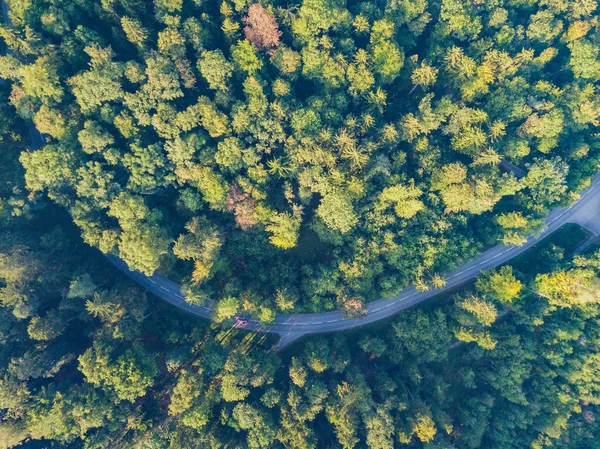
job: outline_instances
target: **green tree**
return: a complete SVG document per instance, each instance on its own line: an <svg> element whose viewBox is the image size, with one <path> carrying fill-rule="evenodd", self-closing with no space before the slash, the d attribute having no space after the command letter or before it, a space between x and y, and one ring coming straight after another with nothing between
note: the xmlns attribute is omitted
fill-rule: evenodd
<svg viewBox="0 0 600 449"><path fill-rule="evenodd" d="M404 64L404 55L398 47L393 42L387 41L381 41L373 45L371 49L372 65L374 72L379 75L384 83L390 83L398 76Z"/></svg>
<svg viewBox="0 0 600 449"><path fill-rule="evenodd" d="M506 265L497 270L490 270L477 277L476 284L476 289L489 297L502 303L508 303L517 298L523 287L522 283L514 276L512 267Z"/></svg>
<svg viewBox="0 0 600 449"><path fill-rule="evenodd" d="M173 250L174 254L179 258L185 260L194 260L195 268L191 278L197 283L206 280L210 275L211 269L218 258L222 244L218 231L205 217L195 217L186 226L187 233L179 236L175 243Z"/></svg>
<svg viewBox="0 0 600 449"><path fill-rule="evenodd" d="M420 66L415 68L411 76L411 80L413 84L421 86L424 88L434 85L437 79L439 69L431 66L424 61L423 61Z"/></svg>
<svg viewBox="0 0 600 449"><path fill-rule="evenodd" d="M44 317L36 316L32 317L29 323L27 330L31 339L45 341L55 339L63 333L68 323L64 314L55 309L50 311Z"/></svg>
<svg viewBox="0 0 600 449"><path fill-rule="evenodd" d="M398 185L385 188L379 196L379 200L381 207L385 207L389 204L393 204L396 215L400 218L409 219L413 217L426 206L418 198L422 195L422 191L414 186L414 184L411 179L411 183L407 186Z"/></svg>
<svg viewBox="0 0 600 449"><path fill-rule="evenodd" d="M592 271L580 269L573 269L569 270L561 270L548 274L541 274L536 277L535 284L535 289L536 293L546 299L551 306L556 307L570 308L598 302L598 280Z"/></svg>
<svg viewBox="0 0 600 449"><path fill-rule="evenodd" d="M420 441L425 443L429 442L433 440L437 432L434 421L431 417L426 414L419 413L416 418L413 425L413 431L417 437Z"/></svg>
<svg viewBox="0 0 600 449"><path fill-rule="evenodd" d="M228 91L228 81L232 74L234 68L233 64L226 59L220 50L216 50L212 51L204 51L198 61L198 68L201 74L207 82L210 88L215 90Z"/></svg>
<svg viewBox="0 0 600 449"><path fill-rule="evenodd" d="M177 382L173 388L172 393L170 396L169 415L174 416L180 415L190 409L197 397L201 395L202 380L199 375L183 369L179 374Z"/></svg>
<svg viewBox="0 0 600 449"><path fill-rule="evenodd" d="M123 99L124 93L121 82L124 71L123 65L113 61L114 55L111 48L102 48L97 44L85 48L85 52L90 56L90 69L73 77L68 81L70 85L79 105L84 112L93 111L105 103Z"/></svg>
<svg viewBox="0 0 600 449"><path fill-rule="evenodd" d="M218 143L218 148L215 157L215 161L226 171L237 172L244 166L243 159L243 148L242 143L239 138L233 137L228 137Z"/></svg>
<svg viewBox="0 0 600 449"><path fill-rule="evenodd" d="M213 319L217 322L221 322L232 318L238 313L239 305L239 301L234 297L228 297L220 300L216 303L215 307L215 311L213 315Z"/></svg>
<svg viewBox="0 0 600 449"><path fill-rule="evenodd" d="M317 210L317 214L325 223L330 229L338 231L342 233L346 233L354 227L358 221L358 219L350 201L342 194L337 192L333 192L324 196Z"/></svg>
<svg viewBox="0 0 600 449"><path fill-rule="evenodd" d="M271 217L269 224L265 228L268 232L272 234L269 238L270 242L277 247L284 249L289 249L296 246L298 239L298 235L301 224L301 220L299 214L292 215L287 213L274 213Z"/></svg>
<svg viewBox="0 0 600 449"><path fill-rule="evenodd" d="M145 352L141 346L137 345L130 349L125 350L123 354L117 356L106 343L96 341L79 359L79 368L89 382L95 385L104 387L114 391L119 399L132 401L146 394L146 390L153 382L158 373L158 369L154 358Z"/></svg>
<svg viewBox="0 0 600 449"><path fill-rule="evenodd" d="M122 28L126 35L128 40L132 43L136 45L142 45L148 38L148 32L142 25L139 21L134 18L124 16L121 19L121 24Z"/></svg>
<svg viewBox="0 0 600 449"><path fill-rule="evenodd" d="M25 94L31 97L39 99L43 101L59 101L63 95L63 89L61 86L56 65L55 66L54 61L47 57L42 57L37 59L33 64L25 65L20 68L20 79L22 88Z"/></svg>
<svg viewBox="0 0 600 449"><path fill-rule="evenodd" d="M498 311L494 305L482 298L476 296L470 295L458 301L457 304L458 308L468 313L475 323L485 326L489 326L494 323L498 315Z"/></svg>
<svg viewBox="0 0 600 449"><path fill-rule="evenodd" d="M237 44L233 46L231 52L233 61L239 69L246 72L250 75L252 75L262 68L262 60L257 55L255 48L252 43L247 40L237 42Z"/></svg>
<svg viewBox="0 0 600 449"><path fill-rule="evenodd" d="M563 197L567 190L566 179L568 170L568 166L559 159L552 159L550 160L538 160L529 166L529 172L522 182L529 188L533 201L548 206L560 201Z"/></svg>

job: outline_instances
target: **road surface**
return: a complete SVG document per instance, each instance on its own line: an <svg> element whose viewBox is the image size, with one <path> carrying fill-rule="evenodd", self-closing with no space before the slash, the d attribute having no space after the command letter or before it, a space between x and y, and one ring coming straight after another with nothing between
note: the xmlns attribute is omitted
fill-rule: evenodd
<svg viewBox="0 0 600 449"><path fill-rule="evenodd" d="M545 229L538 236L531 236L523 246L517 247L496 246L489 249L476 258L464 264L454 271L446 274L447 283L445 287L424 292L418 292L412 287L407 288L394 298L382 299L369 303L367 313L362 319L346 320L339 311L311 314L278 315L270 326L261 326L258 321L249 320L244 329L279 334L282 340L279 346L284 346L305 335L341 331L371 323L387 318L430 298L453 288L474 278L483 270L494 268L505 263L528 249L566 223L578 223L596 234L600 233L600 174L593 178L591 187L582 193L579 200L568 208L555 210L548 215ZM164 300L188 312L206 319L211 319L212 310L208 307L186 304L179 285L159 275L147 276L135 271L130 271L124 262L113 256L108 256L109 260L136 282Z"/></svg>
<svg viewBox="0 0 600 449"><path fill-rule="evenodd" d="M505 263L528 249L566 223L577 223L588 229L596 235L600 235L600 173L593 178L591 187L582 193L579 200L566 209L552 211L546 219L546 228L539 235L530 237L525 245L518 247L497 246L489 249L476 258L464 264L456 270L446 274L447 283L445 287L424 292L418 292L412 287L405 289L396 297L377 300L368 304L366 315L360 319L346 320L339 311L312 314L279 314L270 326L262 326L257 320L248 320L244 327L248 330L277 334L282 338L278 347L283 347L305 335L341 331L376 322L389 317L443 292L451 289L474 278L483 270L494 268ZM109 255L107 259L137 283L165 301L183 310L210 321L213 311L210 307L189 304L185 300L179 285L160 275L146 276L136 271L131 271L125 263L117 257ZM31 140L30 151L42 148L45 138L30 122L29 131ZM7 4L0 0L5 23L10 23Z"/></svg>

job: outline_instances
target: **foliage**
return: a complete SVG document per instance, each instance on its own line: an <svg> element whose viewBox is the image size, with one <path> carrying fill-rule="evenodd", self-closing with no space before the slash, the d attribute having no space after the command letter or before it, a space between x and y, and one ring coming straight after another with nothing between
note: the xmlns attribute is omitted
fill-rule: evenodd
<svg viewBox="0 0 600 449"><path fill-rule="evenodd" d="M342 448L577 449L597 446L599 433L599 252L571 256L575 245L544 241L529 258L481 275L476 282L433 304L403 312L390 323L351 333L309 338L278 354L270 337L235 329L247 315L268 324L276 313L341 309L349 319L363 315L370 300L393 295L412 282L421 290L444 285L443 273L496 242L518 245L539 229L550 209L566 205L586 186L599 164L600 78L597 0L407 1L275 0L262 2L186 0L10 0L11 23L0 28L0 35L10 52L0 58L0 118L0 447L18 447L31 441L63 448ZM156 271L183 280L189 301L209 301L223 327L207 326L154 300L122 277L82 241L149 275ZM45 133L43 149L25 151L24 119Z"/></svg>
<svg viewBox="0 0 600 449"><path fill-rule="evenodd" d="M367 302L397 292L412 282L426 283L494 241L517 246L541 227L543 217L553 208L570 202L596 169L600 150L594 138L600 121L596 2L574 2L572 7L552 2L499 0L494 2L426 1L351 2L306 0L258 2L238 0L214 4L199 0L78 2L77 6L41 1L11 3L13 23L1 32L12 53L0 59L0 73L10 81L4 88L11 104L1 113L33 120L48 140L43 149L21 154L28 189L38 195L46 195L68 211L90 245L118 256L134 268L148 274L158 271L203 287L203 296L214 301L246 295L247 309L256 318L275 303L278 290L289 288L299 293L295 311L328 310L338 296L361 297ZM298 256L308 234L321 251L308 263ZM142 200L146 211L126 219L119 209ZM203 222L196 235L181 233L195 216Z"/></svg>
<svg viewBox="0 0 600 449"><path fill-rule="evenodd" d="M30 439L67 448L110 447L116 441L125 449L147 445L215 448L229 446L259 448L286 446L312 448L333 444L349 448L435 447L479 448L550 447L573 449L592 446L598 434L598 339L600 251L569 257L578 242L567 234L549 238L517 264L527 270L507 266L482 274L476 282L436 305L405 311L391 323L345 335L337 334L311 338L280 354L273 350L274 341L255 333L204 326L201 322L153 299L145 311L145 295L118 274L106 260L92 256L73 231L57 228L58 210L48 203L34 215L12 217L0 238L0 274L2 278L0 317L0 428L3 447L16 447ZM178 253L188 260L208 260L222 249L218 229L205 217L192 217L176 244ZM216 316L226 321L248 307L247 295L229 296L214 305ZM117 220L125 222L150 213L141 200L123 198L113 211ZM360 297L339 294L340 307L358 313L364 306ZM295 303L295 290L279 290L277 304Z"/></svg>

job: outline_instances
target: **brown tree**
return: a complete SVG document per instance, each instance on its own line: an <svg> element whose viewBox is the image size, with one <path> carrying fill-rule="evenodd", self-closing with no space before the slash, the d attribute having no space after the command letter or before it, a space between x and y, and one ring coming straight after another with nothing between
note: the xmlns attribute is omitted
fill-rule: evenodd
<svg viewBox="0 0 600 449"><path fill-rule="evenodd" d="M248 10L248 14L243 20L246 25L244 31L246 38L256 46L259 50L275 47L279 44L279 40L282 33L279 31L278 24L274 16L267 12L261 4L255 3L250 6Z"/></svg>
<svg viewBox="0 0 600 449"><path fill-rule="evenodd" d="M256 203L254 199L247 193L242 192L240 188L236 185L231 185L226 200L226 205L228 210L234 213L236 222L244 231L258 223L254 213L255 211Z"/></svg>
<svg viewBox="0 0 600 449"><path fill-rule="evenodd" d="M342 295L338 297L338 306L343 315L345 319L357 319L361 318L367 314L368 310L366 306L362 297L358 296L350 296Z"/></svg>

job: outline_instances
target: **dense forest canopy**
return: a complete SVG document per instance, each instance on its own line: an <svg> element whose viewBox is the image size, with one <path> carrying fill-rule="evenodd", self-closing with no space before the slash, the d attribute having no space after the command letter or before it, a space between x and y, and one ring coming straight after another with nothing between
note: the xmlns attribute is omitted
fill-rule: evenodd
<svg viewBox="0 0 600 449"><path fill-rule="evenodd" d="M494 243L521 244L552 208L574 199L576 192L586 186L599 161L597 138L600 111L597 83L600 78L598 7L597 0L378 0L231 1L187 0L8 0L13 25L1 27L0 34L13 52L0 59L0 75L11 82L10 101L23 119L32 120L48 140L44 149L21 155L27 187L33 196L45 194L69 211L87 243L124 259L130 266L150 275L157 269L185 282L189 301L217 300L227 309L253 315L268 323L277 312L341 309L359 313L364 302L394 294L412 282L422 289L444 284L442 273Z"/></svg>
<svg viewBox="0 0 600 449"><path fill-rule="evenodd" d="M311 338L277 354L266 337L233 329L215 328L147 295L80 240L68 215L43 199L32 206L23 195L23 172L17 168L20 148L1 143L0 207L0 448L121 449L597 449L600 426L600 250L592 248L586 254L572 255L587 235L575 226L557 232L510 265L482 274L473 285L419 309L407 311L389 322L353 332ZM5 99L9 90L0 87Z"/></svg>
<svg viewBox="0 0 600 449"><path fill-rule="evenodd" d="M600 249L579 226L567 225L505 266L483 273L472 283L375 326L305 339L278 353L270 336L200 321L144 293L89 245L117 255L146 274L159 270L183 284L189 301L215 300L216 319L249 313L268 323L279 312L340 308L349 315L363 313L365 301L393 294L412 281L420 289L444 286L443 272L492 244L517 245L540 227L548 210L574 200L599 165L600 100L596 91L600 74L597 0L412 0L259 2L195 0L9 0L12 25L0 27L0 35L9 50L0 63L0 195L0 448L124 449L598 449L600 418ZM46 136L44 148L34 151L26 147L29 120Z"/></svg>

